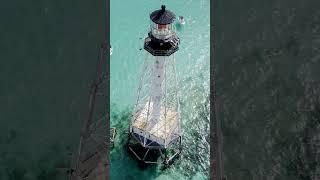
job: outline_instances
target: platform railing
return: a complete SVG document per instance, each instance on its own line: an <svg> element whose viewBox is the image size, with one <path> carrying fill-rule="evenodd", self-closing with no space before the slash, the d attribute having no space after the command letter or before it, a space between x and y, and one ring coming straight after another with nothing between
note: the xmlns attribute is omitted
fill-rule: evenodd
<svg viewBox="0 0 320 180"><path fill-rule="evenodd" d="M151 42L145 42L144 49L146 50L155 56L169 56L178 50L179 48L180 47L176 46L168 50L157 50L153 49L149 46L147 45Z"/></svg>

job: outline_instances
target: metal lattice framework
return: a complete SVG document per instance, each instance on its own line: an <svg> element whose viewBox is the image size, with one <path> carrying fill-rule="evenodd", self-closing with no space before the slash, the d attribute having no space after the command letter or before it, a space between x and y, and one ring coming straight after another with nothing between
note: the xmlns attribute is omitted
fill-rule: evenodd
<svg viewBox="0 0 320 180"><path fill-rule="evenodd" d="M151 163L151 161L146 160L150 149L160 150L160 155L164 156L165 161L169 160L166 155L165 150L177 144L181 145L181 131L180 110L178 96L178 90L175 63L175 58L174 54L171 56L152 56L151 54L147 53L142 72L140 77L140 81L137 93L137 99L131 121L130 130L130 136L147 151L140 156L130 146L129 148L135 155L140 160ZM179 150L174 153L176 155L180 154L181 149L179 146Z"/></svg>

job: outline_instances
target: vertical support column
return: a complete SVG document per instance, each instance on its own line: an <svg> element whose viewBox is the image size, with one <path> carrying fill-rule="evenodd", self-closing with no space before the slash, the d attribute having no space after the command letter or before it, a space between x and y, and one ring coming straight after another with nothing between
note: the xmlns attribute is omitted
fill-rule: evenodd
<svg viewBox="0 0 320 180"><path fill-rule="evenodd" d="M161 103L163 92L162 85L164 77L164 69L165 57L156 57L155 60L154 65L154 69L152 73L152 77L151 94L151 99L153 107L152 109L150 123L149 121L148 129L153 127L152 126L152 125L159 120L161 113Z"/></svg>
<svg viewBox="0 0 320 180"><path fill-rule="evenodd" d="M178 86L179 88L178 83L177 76L176 72L177 73L175 64L176 62L175 57L175 53L171 56L173 56L172 62L171 66L172 65L173 70L175 87L175 91L174 94L175 92L176 102L177 112L178 124L179 122L178 127L178 133L181 138L181 126L180 109L180 99L179 95L180 96L178 92Z"/></svg>
<svg viewBox="0 0 320 180"><path fill-rule="evenodd" d="M143 86L143 80L147 77L145 77L147 73L148 63L149 59L148 59L150 55L148 54L150 53L146 53L146 58L145 56L144 63L142 71L141 69L139 84L138 89L136 93L136 102L134 108L133 116L132 116L130 125L129 127L129 131L130 133L133 132L132 126L135 120L136 114L138 111L142 111L144 110L140 108L144 108L145 108L145 104L141 107L141 103L142 99L143 93L141 96L141 91ZM149 106L148 107L149 109Z"/></svg>

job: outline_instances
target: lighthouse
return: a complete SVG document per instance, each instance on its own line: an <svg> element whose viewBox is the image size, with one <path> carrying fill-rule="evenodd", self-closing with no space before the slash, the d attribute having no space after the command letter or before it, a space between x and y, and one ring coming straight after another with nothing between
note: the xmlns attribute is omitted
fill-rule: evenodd
<svg viewBox="0 0 320 180"><path fill-rule="evenodd" d="M150 15L150 29L147 36L144 41L144 49L146 52L146 56L142 70L137 95L136 103L133 111L129 130L128 145L128 149L140 162L147 163L159 163L159 161L167 165L171 164L175 158L179 156L181 152L181 126L180 111L175 63L175 54L179 49L180 40L175 31L174 22L176 18L174 13L168 10L162 4L161 9L153 11Z"/></svg>

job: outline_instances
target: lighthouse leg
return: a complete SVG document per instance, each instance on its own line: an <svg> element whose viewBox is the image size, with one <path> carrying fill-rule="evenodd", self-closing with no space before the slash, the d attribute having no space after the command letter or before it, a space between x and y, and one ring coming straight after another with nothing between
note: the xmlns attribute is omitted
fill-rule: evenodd
<svg viewBox="0 0 320 180"><path fill-rule="evenodd" d="M181 154L182 150L182 137L180 135L179 140L179 156Z"/></svg>
<svg viewBox="0 0 320 180"><path fill-rule="evenodd" d="M126 145L127 150L129 150L129 146L131 138L131 133L129 131L127 140Z"/></svg>
<svg viewBox="0 0 320 180"><path fill-rule="evenodd" d="M166 169L169 165L169 163L168 154L167 156L168 152L166 148L164 151L164 157L165 155L164 162L164 163Z"/></svg>

